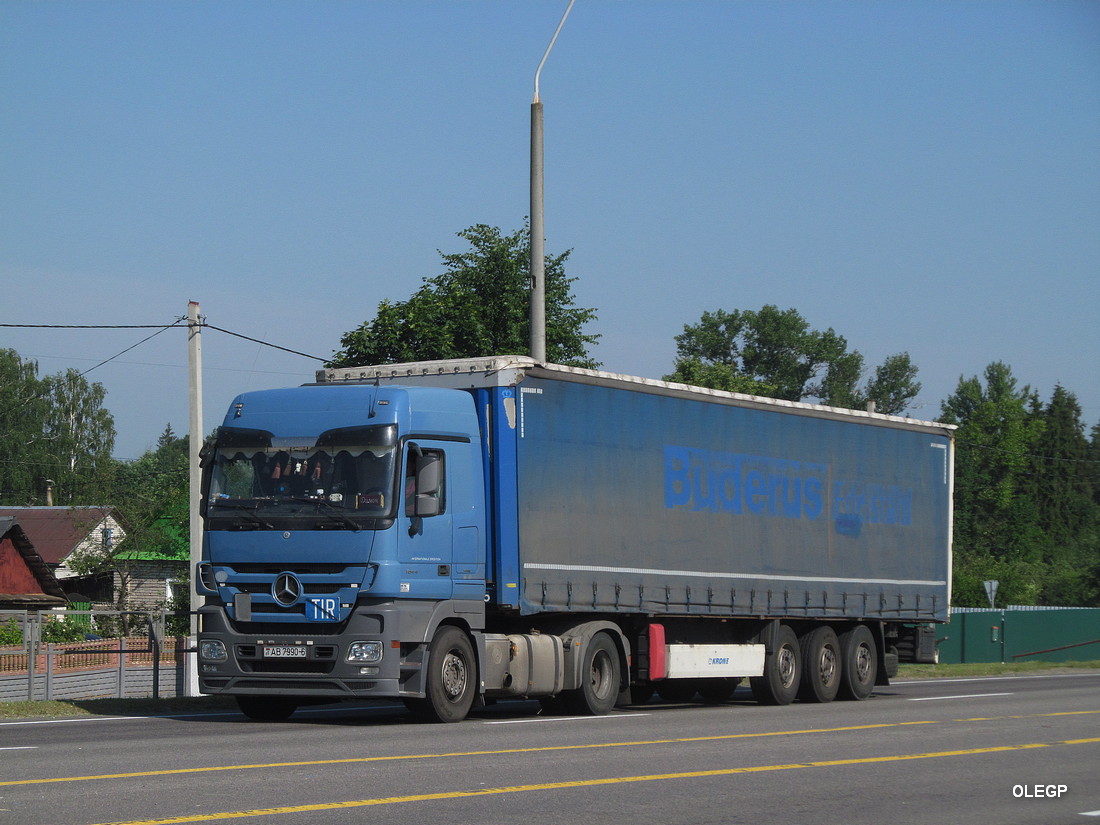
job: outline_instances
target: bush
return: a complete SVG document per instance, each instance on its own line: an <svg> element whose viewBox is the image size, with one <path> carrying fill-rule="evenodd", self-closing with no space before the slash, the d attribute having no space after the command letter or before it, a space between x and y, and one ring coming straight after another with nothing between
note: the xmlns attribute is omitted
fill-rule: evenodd
<svg viewBox="0 0 1100 825"><path fill-rule="evenodd" d="M0 647L11 647L23 645L23 635L22 628L14 617L10 617L6 622L0 624Z"/></svg>
<svg viewBox="0 0 1100 825"><path fill-rule="evenodd" d="M46 643L62 643L83 641L87 630L83 623L70 621L61 618L49 617L44 622L42 628L42 641Z"/></svg>

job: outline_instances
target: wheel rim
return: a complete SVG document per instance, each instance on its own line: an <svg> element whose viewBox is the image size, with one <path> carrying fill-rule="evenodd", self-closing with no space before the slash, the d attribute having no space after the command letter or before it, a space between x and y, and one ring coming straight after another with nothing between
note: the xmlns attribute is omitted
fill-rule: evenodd
<svg viewBox="0 0 1100 825"><path fill-rule="evenodd" d="M465 690L467 682L467 670L466 663L462 656L452 651L445 656L442 663L441 680L444 690L448 698L453 701L462 696Z"/></svg>
<svg viewBox="0 0 1100 825"><path fill-rule="evenodd" d="M601 650L593 657L591 671L591 688L594 695L600 697L605 696L609 688L610 676L612 665L609 653Z"/></svg>
<svg viewBox="0 0 1100 825"><path fill-rule="evenodd" d="M822 647L819 665L819 674L822 685L828 686L832 684L836 678L838 671L837 667L838 663L836 651L830 646Z"/></svg>
<svg viewBox="0 0 1100 825"><path fill-rule="evenodd" d="M856 654L855 670L859 682L863 683L867 683L870 678L872 663L872 654L869 646L865 644L861 644L857 649Z"/></svg>
<svg viewBox="0 0 1100 825"><path fill-rule="evenodd" d="M797 670L796 658L793 650L789 646L785 646L779 651L778 672L783 689L789 689L794 683Z"/></svg>

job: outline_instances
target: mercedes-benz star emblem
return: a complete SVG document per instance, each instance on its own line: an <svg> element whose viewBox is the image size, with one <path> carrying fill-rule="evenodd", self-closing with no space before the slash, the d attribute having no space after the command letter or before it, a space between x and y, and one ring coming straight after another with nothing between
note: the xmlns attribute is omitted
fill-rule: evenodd
<svg viewBox="0 0 1100 825"><path fill-rule="evenodd" d="M275 580L272 587L272 594L274 598L280 605L287 606L295 604L300 598L302 594L302 586L300 581L295 575L288 573L284 573L279 575Z"/></svg>

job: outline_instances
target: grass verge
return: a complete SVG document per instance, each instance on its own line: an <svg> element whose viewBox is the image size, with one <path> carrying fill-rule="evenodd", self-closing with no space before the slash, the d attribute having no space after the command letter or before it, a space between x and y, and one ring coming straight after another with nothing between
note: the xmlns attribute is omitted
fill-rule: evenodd
<svg viewBox="0 0 1100 825"><path fill-rule="evenodd" d="M899 666L898 679L958 678L1006 675L1051 673L1076 669L1100 669L1100 660L1076 662L976 663L948 664L903 664Z"/></svg>
<svg viewBox="0 0 1100 825"><path fill-rule="evenodd" d="M134 716L177 715L208 712L235 711L237 707L235 700L230 697L187 697L156 699L151 698L127 698L83 699L44 701L12 701L0 702L0 719L76 717L81 716Z"/></svg>

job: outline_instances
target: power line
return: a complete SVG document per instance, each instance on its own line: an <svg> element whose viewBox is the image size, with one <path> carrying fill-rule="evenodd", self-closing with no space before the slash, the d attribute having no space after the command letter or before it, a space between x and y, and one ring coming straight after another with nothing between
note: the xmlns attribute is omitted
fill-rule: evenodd
<svg viewBox="0 0 1100 825"><path fill-rule="evenodd" d="M7 328L48 329L155 329L164 326L159 324L127 325L61 325L0 323L0 327Z"/></svg>
<svg viewBox="0 0 1100 825"><path fill-rule="evenodd" d="M243 334L234 332L203 322L199 326L207 328L233 336L292 354L327 363L328 359L304 353L257 339Z"/></svg>
<svg viewBox="0 0 1100 825"><path fill-rule="evenodd" d="M180 318L169 325L154 325L150 324L132 325L76 325L20 324L0 323L0 328L47 329L102 329L106 330L129 329L156 329L157 332L109 359L80 374L85 374L108 362L143 343L166 329L181 326L185 318ZM216 326L203 321L199 326L285 352L321 362L326 362L330 359L305 353L222 328Z"/></svg>
<svg viewBox="0 0 1100 825"><path fill-rule="evenodd" d="M168 329L178 326L183 319L176 319L174 323L163 327L140 341L111 357L80 373L83 376L95 369L104 365L146 342Z"/></svg>

